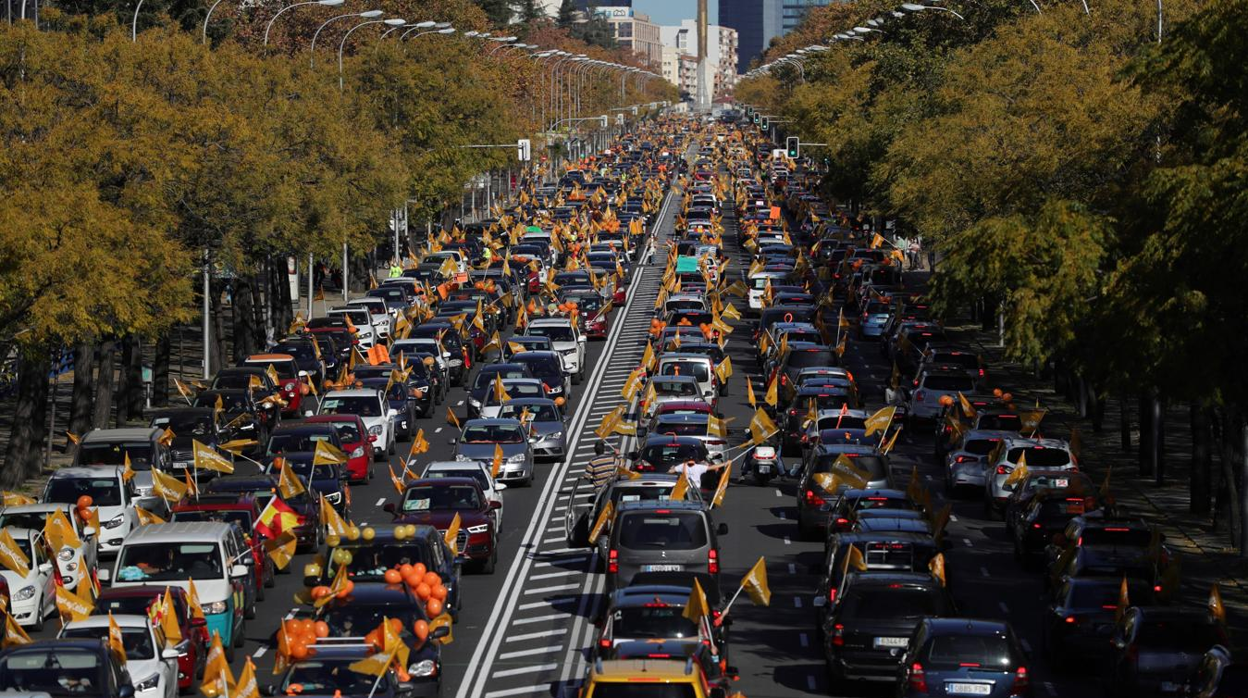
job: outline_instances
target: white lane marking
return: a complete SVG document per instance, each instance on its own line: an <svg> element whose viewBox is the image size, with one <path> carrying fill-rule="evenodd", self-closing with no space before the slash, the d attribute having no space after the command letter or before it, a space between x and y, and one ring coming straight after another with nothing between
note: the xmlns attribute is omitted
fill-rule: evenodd
<svg viewBox="0 0 1248 698"><path fill-rule="evenodd" d="M1032 648L1029 642L1026 638L1020 639L1020 643L1025 651L1029 654L1032 652Z"/></svg>
<svg viewBox="0 0 1248 698"><path fill-rule="evenodd" d="M774 492L776 497L780 497L782 496L782 492L778 489L777 488Z"/></svg>
<svg viewBox="0 0 1248 698"><path fill-rule="evenodd" d="M989 572L986 567L982 566L981 565L980 572L981 570L981 575L986 578L990 576Z"/></svg>
<svg viewBox="0 0 1248 698"><path fill-rule="evenodd" d="M380 506L384 505L385 501L386 501L384 496L377 501L375 506L381 507Z"/></svg>
<svg viewBox="0 0 1248 698"><path fill-rule="evenodd" d="M563 591L567 591L576 588L580 585L573 583L575 584L557 585L524 590L523 594L527 596Z"/></svg>
<svg viewBox="0 0 1248 698"><path fill-rule="evenodd" d="M1049 695L1054 696L1056 695L1056 691L1055 687L1053 683L1046 680L1043 684L1045 690Z"/></svg>
<svg viewBox="0 0 1248 698"><path fill-rule="evenodd" d="M562 635L566 633L566 629L561 628L517 635L510 635L505 638L505 642L522 642L534 639Z"/></svg>
<svg viewBox="0 0 1248 698"><path fill-rule="evenodd" d="M950 521L954 523L958 522L958 518L954 514L950 514Z"/></svg>
<svg viewBox="0 0 1248 698"><path fill-rule="evenodd" d="M549 664L535 665L497 671L493 673L493 678L498 678L521 675L528 673L539 673L556 669L559 665L551 663Z"/></svg>
<svg viewBox="0 0 1248 698"><path fill-rule="evenodd" d="M560 535L552 538L545 539L541 542L544 545L561 542L566 542L564 536Z"/></svg>
<svg viewBox="0 0 1248 698"><path fill-rule="evenodd" d="M789 562L788 567L789 574L793 575L797 573L796 566L794 563L790 563Z"/></svg>
<svg viewBox="0 0 1248 698"><path fill-rule="evenodd" d="M788 535L783 538L785 545L791 545L791 541Z"/></svg>
<svg viewBox="0 0 1248 698"><path fill-rule="evenodd" d="M816 690L816 678L812 675L808 675L807 680L808 690L812 691Z"/></svg>
<svg viewBox="0 0 1248 698"><path fill-rule="evenodd" d="M550 688L550 684L546 684L538 686L528 686L489 692L484 694L484 698L505 698L510 696L539 694L544 695L549 694Z"/></svg>
<svg viewBox="0 0 1248 698"><path fill-rule="evenodd" d="M261 645L255 652L252 656L257 659L261 657L266 653L268 649L268 645Z"/></svg>
<svg viewBox="0 0 1248 698"><path fill-rule="evenodd" d="M539 608L546 608L574 602L577 598L574 596L565 596L549 600L538 602L522 604L517 607L518 610L531 610Z"/></svg>
<svg viewBox="0 0 1248 698"><path fill-rule="evenodd" d="M557 564L563 564L585 560L590 556L587 555L561 557L557 560L554 560L539 562L533 565L534 568L541 568L554 566Z"/></svg>
<svg viewBox="0 0 1248 698"><path fill-rule="evenodd" d="M964 538L963 540L964 544L968 547L973 547L973 545L972 541L968 538Z"/></svg>
<svg viewBox="0 0 1248 698"><path fill-rule="evenodd" d="M459 400L461 401L458 401L456 406L462 406L466 403L465 402L464 400Z"/></svg>
<svg viewBox="0 0 1248 698"><path fill-rule="evenodd" d="M549 614L547 615L537 616L517 619L513 621L513 625L521 625L565 619L567 618L566 614Z"/></svg>
<svg viewBox="0 0 1248 698"><path fill-rule="evenodd" d="M443 431L443 427L437 427L434 431L434 433L439 433Z"/></svg>
<svg viewBox="0 0 1248 698"><path fill-rule="evenodd" d="M802 604L801 597L794 597L793 599L795 608L802 608Z"/></svg>
<svg viewBox="0 0 1248 698"><path fill-rule="evenodd" d="M528 580L532 581L582 574L584 573L579 570L567 570L562 571L530 576Z"/></svg>
<svg viewBox="0 0 1248 698"><path fill-rule="evenodd" d="M805 648L809 646L809 638L807 633L799 633L799 642L801 647Z"/></svg>

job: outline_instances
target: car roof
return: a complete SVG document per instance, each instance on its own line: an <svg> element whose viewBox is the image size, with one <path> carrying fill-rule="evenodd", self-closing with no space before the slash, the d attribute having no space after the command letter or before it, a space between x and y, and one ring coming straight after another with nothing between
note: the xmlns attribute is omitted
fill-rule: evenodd
<svg viewBox="0 0 1248 698"><path fill-rule="evenodd" d="M75 467L67 467L61 468L55 471L50 475L50 479L70 479L112 477L120 477L122 466L79 466Z"/></svg>
<svg viewBox="0 0 1248 698"><path fill-rule="evenodd" d="M464 422L464 427L475 426L520 426L520 422L512 418L474 418Z"/></svg>
<svg viewBox="0 0 1248 698"><path fill-rule="evenodd" d="M326 393L323 398L338 397L376 397L379 391L372 389L346 389L344 390L334 390Z"/></svg>
<svg viewBox="0 0 1248 698"><path fill-rule="evenodd" d="M99 442L144 440L156 438L164 431L154 427L127 427L112 429L93 429L83 436L82 440L83 444Z"/></svg>
<svg viewBox="0 0 1248 698"><path fill-rule="evenodd" d="M641 500L637 501L622 503L619 508L620 513L644 510L656 510L654 509L687 511L694 512L705 512L705 506L702 502L661 500Z"/></svg>
<svg viewBox="0 0 1248 698"><path fill-rule="evenodd" d="M145 525L131 532L124 541L125 545L142 543L199 542L216 542L232 530L232 524L209 522L175 522L171 523Z"/></svg>
<svg viewBox="0 0 1248 698"><path fill-rule="evenodd" d="M962 618L930 618L925 621L932 634L947 635L994 636L1003 634L1008 630L1009 626L1007 622L1003 621Z"/></svg>
<svg viewBox="0 0 1248 698"><path fill-rule="evenodd" d="M543 318L535 318L530 321L529 327L540 326L570 326L572 321L568 318L556 317L545 317Z"/></svg>
<svg viewBox="0 0 1248 698"><path fill-rule="evenodd" d="M111 621L123 628L150 628L148 617L144 615L132 614L111 614L103 616L90 616L82 620L72 621L65 625L65 629L84 628L108 628Z"/></svg>

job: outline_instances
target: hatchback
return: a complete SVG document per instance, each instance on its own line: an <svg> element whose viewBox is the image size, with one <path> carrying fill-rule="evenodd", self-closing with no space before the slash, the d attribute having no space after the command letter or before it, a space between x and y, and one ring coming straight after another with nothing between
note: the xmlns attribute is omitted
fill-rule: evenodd
<svg viewBox="0 0 1248 698"><path fill-rule="evenodd" d="M961 618L930 618L923 620L910 639L901 660L902 670L898 678L898 697L903 698L926 698L930 696L985 696L992 698L1031 696L1030 672L1026 655L1009 623Z"/></svg>

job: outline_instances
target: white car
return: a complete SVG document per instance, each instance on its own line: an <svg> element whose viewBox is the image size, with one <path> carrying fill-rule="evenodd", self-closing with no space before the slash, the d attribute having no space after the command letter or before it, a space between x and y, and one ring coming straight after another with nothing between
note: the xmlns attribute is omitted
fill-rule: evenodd
<svg viewBox="0 0 1248 698"><path fill-rule="evenodd" d="M0 513L0 528L22 528L44 531L46 520L53 512L60 509L73 527L79 539L79 546L66 545L56 552L57 569L67 590L72 591L98 567L98 532L79 519L71 506L64 504L32 504L6 507Z"/></svg>
<svg viewBox="0 0 1248 698"><path fill-rule="evenodd" d="M381 338L390 338L393 318L384 300L378 298L366 297L349 300L346 306L353 307L363 307L369 311L372 323Z"/></svg>
<svg viewBox="0 0 1248 698"><path fill-rule="evenodd" d="M97 534L98 551L105 555L116 553L123 541L138 525L136 505L163 516L167 510L159 497L139 497L135 484L135 479L125 483L121 468L83 467L69 467L55 471L49 479L40 500L44 504L60 504L75 507L80 497L86 495L92 497L93 505L98 511L101 529Z"/></svg>
<svg viewBox="0 0 1248 698"><path fill-rule="evenodd" d="M401 353L426 353L432 355L437 360L439 373L449 381L449 373L452 367L459 368L462 364L462 356L453 356L449 350L434 338L429 337L425 338L409 338L396 341L390 349L390 355L395 358Z"/></svg>
<svg viewBox="0 0 1248 698"><path fill-rule="evenodd" d="M359 416L367 428L370 437L377 437L372 441L375 460L380 461L388 454L394 454L396 437L393 427L394 410L390 408L382 393L378 390L364 388L362 389L338 390L325 394L318 406L318 415L351 414Z"/></svg>
<svg viewBox="0 0 1248 698"><path fill-rule="evenodd" d="M177 666L178 650L166 643L163 633L156 632L148 618L144 615L130 614L118 614L111 617L120 629L126 657L125 666L135 690L135 698L174 698L178 695L177 680ZM107 641L109 634L109 615L102 615L67 623L61 630L58 637L64 639L101 639Z"/></svg>
<svg viewBox="0 0 1248 698"><path fill-rule="evenodd" d="M22 576L6 567L0 569L0 573L8 584L10 595L10 615L23 627L29 627L37 631L42 630L45 619L56 612L54 568L50 550L41 531L22 528L7 528L8 532L29 563L26 576Z"/></svg>
<svg viewBox="0 0 1248 698"><path fill-rule="evenodd" d="M1078 460L1070 450L1069 444L1065 440L1044 438L1035 439L1014 435L1000 441L987 457L984 482L984 509L988 519L1002 512L1014 486L1006 487L1005 481L1021 460L1031 469L1078 470Z"/></svg>
<svg viewBox="0 0 1248 698"><path fill-rule="evenodd" d="M372 315L368 309L358 306L353 306L334 308L327 311L327 315L333 317L342 317L349 320L356 329L356 337L359 341L359 348L364 351L373 347L377 341L377 331L373 323Z"/></svg>
<svg viewBox="0 0 1248 698"><path fill-rule="evenodd" d="M507 489L507 485L494 479L490 473L492 465L478 461L436 461L427 465L422 478L438 478L461 477L474 479L480 484L487 500L491 502L498 502L498 509L493 510L496 528L501 527L503 518L503 491ZM416 465L414 459L407 464L415 472Z"/></svg>
<svg viewBox="0 0 1248 698"><path fill-rule="evenodd" d="M569 374L575 384L579 384L584 376L586 343L587 339L580 331L576 323L568 318L543 318L531 320L525 333L529 335L546 337L551 340L553 348L562 358L565 373Z"/></svg>

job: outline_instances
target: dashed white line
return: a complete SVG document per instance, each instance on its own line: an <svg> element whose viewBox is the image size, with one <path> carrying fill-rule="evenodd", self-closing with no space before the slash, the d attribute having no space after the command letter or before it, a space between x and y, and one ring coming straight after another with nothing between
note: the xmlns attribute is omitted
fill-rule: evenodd
<svg viewBox="0 0 1248 698"><path fill-rule="evenodd" d="M812 691L816 690L816 678L812 675L808 675L807 680L808 690Z"/></svg>
<svg viewBox="0 0 1248 698"><path fill-rule="evenodd" d="M386 501L384 496L377 501L375 506L381 507L380 506L384 505L385 501Z"/></svg>
<svg viewBox="0 0 1248 698"><path fill-rule="evenodd" d="M523 642L529 640L566 634L566 629L560 628L557 629L509 636L504 639L505 642Z"/></svg>
<svg viewBox="0 0 1248 698"><path fill-rule="evenodd" d="M796 597L796 595L793 599L795 608L802 608L802 602L801 597Z"/></svg>
<svg viewBox="0 0 1248 698"><path fill-rule="evenodd" d="M1009 615L1009 609L1007 605L1004 601L999 602L999 607L1003 614Z"/></svg>
<svg viewBox="0 0 1248 698"><path fill-rule="evenodd" d="M549 694L550 690L550 684L544 684L546 685L522 687L489 692L484 694L484 698L505 698L509 696L541 694Z"/></svg>
<svg viewBox="0 0 1248 698"><path fill-rule="evenodd" d="M530 618L517 619L512 622L516 625L527 624L556 620L566 619L566 614L548 614L550 615L537 616Z"/></svg>
<svg viewBox="0 0 1248 698"><path fill-rule="evenodd" d="M809 638L807 633L799 633L799 642L801 647L805 648L809 646Z"/></svg>
<svg viewBox="0 0 1248 698"><path fill-rule="evenodd" d="M550 646L506 653L500 653L497 657L501 660L520 657L554 653L561 649L561 646L558 645L554 646Z"/></svg>
<svg viewBox="0 0 1248 698"><path fill-rule="evenodd" d="M788 570L790 575L793 575L797 573L797 571L795 563L788 563Z"/></svg>
<svg viewBox="0 0 1248 698"><path fill-rule="evenodd" d="M950 514L950 522L957 523L958 519L955 514Z"/></svg>
<svg viewBox="0 0 1248 698"><path fill-rule="evenodd" d="M776 489L775 491L774 489L775 495L776 497L780 497L782 496L782 492L778 489Z"/></svg>
<svg viewBox="0 0 1248 698"><path fill-rule="evenodd" d="M443 427L437 427L436 429L435 427L434 433L439 433L443 431Z"/></svg>
<svg viewBox="0 0 1248 698"><path fill-rule="evenodd" d="M261 645L255 652L252 657L257 659L261 657L266 653L268 649L268 645Z"/></svg>
<svg viewBox="0 0 1248 698"><path fill-rule="evenodd" d="M570 584L566 585L559 585L526 590L522 593L525 595L534 595L561 591L565 591L577 588L579 584Z"/></svg>
<svg viewBox="0 0 1248 698"><path fill-rule="evenodd" d="M530 673L538 673L546 671L551 671L557 668L558 664L549 664L535 665L497 671L492 674L493 678L498 678L514 676Z"/></svg>
<svg viewBox="0 0 1248 698"><path fill-rule="evenodd" d="M558 564L565 564L584 560L588 558L588 555L580 555L576 556L562 557L557 560L544 561L535 563L532 567L536 568L550 567Z"/></svg>
<svg viewBox="0 0 1248 698"><path fill-rule="evenodd" d="M562 571L549 573L538 575L533 575L528 578L531 580L540 580L559 577L583 574L583 572L579 570L566 570Z"/></svg>
<svg viewBox="0 0 1248 698"><path fill-rule="evenodd" d="M973 545L972 541L968 538L964 538L963 540L964 544L968 547L973 547Z"/></svg>
<svg viewBox="0 0 1248 698"><path fill-rule="evenodd" d="M517 610L531 610L539 608L545 608L573 602L577 599L574 597L560 597L551 600L524 604L517 606Z"/></svg>
<svg viewBox="0 0 1248 698"><path fill-rule="evenodd" d="M986 567L982 566L981 565L980 572L981 570L981 575L986 578L990 576L989 572Z"/></svg>
<svg viewBox="0 0 1248 698"><path fill-rule="evenodd" d="M461 400L457 402L456 406L462 406L465 404L465 400Z"/></svg>
<svg viewBox="0 0 1248 698"><path fill-rule="evenodd" d="M785 536L783 540L784 540L785 545L791 545L791 541L789 537Z"/></svg>

